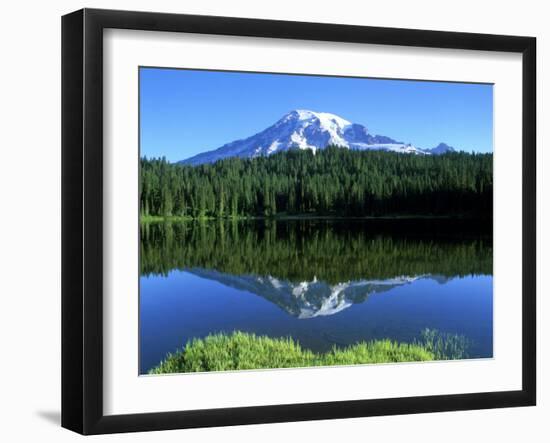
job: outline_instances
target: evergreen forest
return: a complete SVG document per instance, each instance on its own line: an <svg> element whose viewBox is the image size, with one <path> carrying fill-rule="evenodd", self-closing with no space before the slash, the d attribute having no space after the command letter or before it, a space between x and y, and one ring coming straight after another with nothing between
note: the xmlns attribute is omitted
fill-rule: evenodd
<svg viewBox="0 0 550 443"><path fill-rule="evenodd" d="M164 159L140 159L140 212L143 217L180 217L192 219L297 216L371 217L388 216L461 216L492 218L493 178L493 154L455 152L439 155L416 155L377 151L357 151L330 146L314 153L310 150L293 150L264 157L245 159L235 157L196 166L170 163Z"/></svg>

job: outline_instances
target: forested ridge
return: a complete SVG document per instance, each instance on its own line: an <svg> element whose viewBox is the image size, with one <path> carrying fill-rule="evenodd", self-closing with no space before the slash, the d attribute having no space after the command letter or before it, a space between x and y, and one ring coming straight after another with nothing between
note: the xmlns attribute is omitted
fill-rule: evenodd
<svg viewBox="0 0 550 443"><path fill-rule="evenodd" d="M332 146L314 153L309 150L294 150L251 159L229 158L214 163L195 166L172 164L163 159L141 159L140 210L143 216L177 216L193 218L220 217L244 217L290 215L367 216L400 215L466 215L492 217L493 154L459 153L421 156L378 151L355 151Z"/></svg>

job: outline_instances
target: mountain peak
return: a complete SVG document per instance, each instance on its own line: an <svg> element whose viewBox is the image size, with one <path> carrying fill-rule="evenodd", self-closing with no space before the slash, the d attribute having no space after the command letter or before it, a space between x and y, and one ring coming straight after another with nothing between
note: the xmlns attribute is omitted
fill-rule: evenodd
<svg viewBox="0 0 550 443"><path fill-rule="evenodd" d="M436 148L431 149L431 153L436 154L441 154L449 152L456 152L456 150L452 147L445 143L441 142L435 147Z"/></svg>
<svg viewBox="0 0 550 443"><path fill-rule="evenodd" d="M400 142L386 136L370 134L366 127L360 124L351 122L335 114L304 109L296 109L287 113L273 125L250 137L228 143L215 150L204 152L180 162L184 164L197 165L205 163L212 163L228 157L251 158L270 155L279 152L294 149L308 149L314 152L332 145L355 150L375 150L422 155L439 154L455 151L452 147L442 143L432 150L421 149L407 143Z"/></svg>

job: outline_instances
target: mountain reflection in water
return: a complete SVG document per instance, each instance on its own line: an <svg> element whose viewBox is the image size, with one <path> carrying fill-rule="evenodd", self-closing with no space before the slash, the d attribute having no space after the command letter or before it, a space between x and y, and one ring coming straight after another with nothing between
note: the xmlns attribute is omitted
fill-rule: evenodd
<svg viewBox="0 0 550 443"><path fill-rule="evenodd" d="M445 282L449 279L445 277L418 276L414 277L402 276L384 280L362 280L342 282L332 285L316 279L295 283L270 276L236 275L221 273L215 270L198 269L194 268L186 271L201 278L215 281L229 287L250 292L262 297L278 306L292 316L302 319L333 315L357 303L362 303L371 295L387 292L394 288L411 283L421 278L427 278Z"/></svg>
<svg viewBox="0 0 550 443"><path fill-rule="evenodd" d="M277 221L224 221L161 223L141 223L140 282L140 370L144 373L168 354L180 348L189 340L218 332L228 333L237 330L275 337L290 336L306 348L323 352L334 346L345 346L361 341L383 338L407 342L417 339L422 329L433 328L466 336L472 342L471 357L487 357L492 355L492 254L491 227L475 222L444 220L283 220Z"/></svg>

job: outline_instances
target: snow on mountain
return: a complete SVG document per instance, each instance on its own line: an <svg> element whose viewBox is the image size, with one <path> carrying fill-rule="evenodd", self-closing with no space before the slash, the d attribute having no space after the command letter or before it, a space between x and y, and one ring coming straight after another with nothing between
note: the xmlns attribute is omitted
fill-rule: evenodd
<svg viewBox="0 0 550 443"><path fill-rule="evenodd" d="M204 152L178 163L194 165L213 162L230 157L250 158L269 155L278 152L294 149L310 149L314 152L329 145L335 145L345 148L356 150L375 150L422 155L440 154L455 150L442 142L432 150L419 148L407 143L398 141L386 136L370 134L365 126L356 123L352 123L334 114L304 110L295 110L288 113L270 127L248 138L231 142L211 151Z"/></svg>

